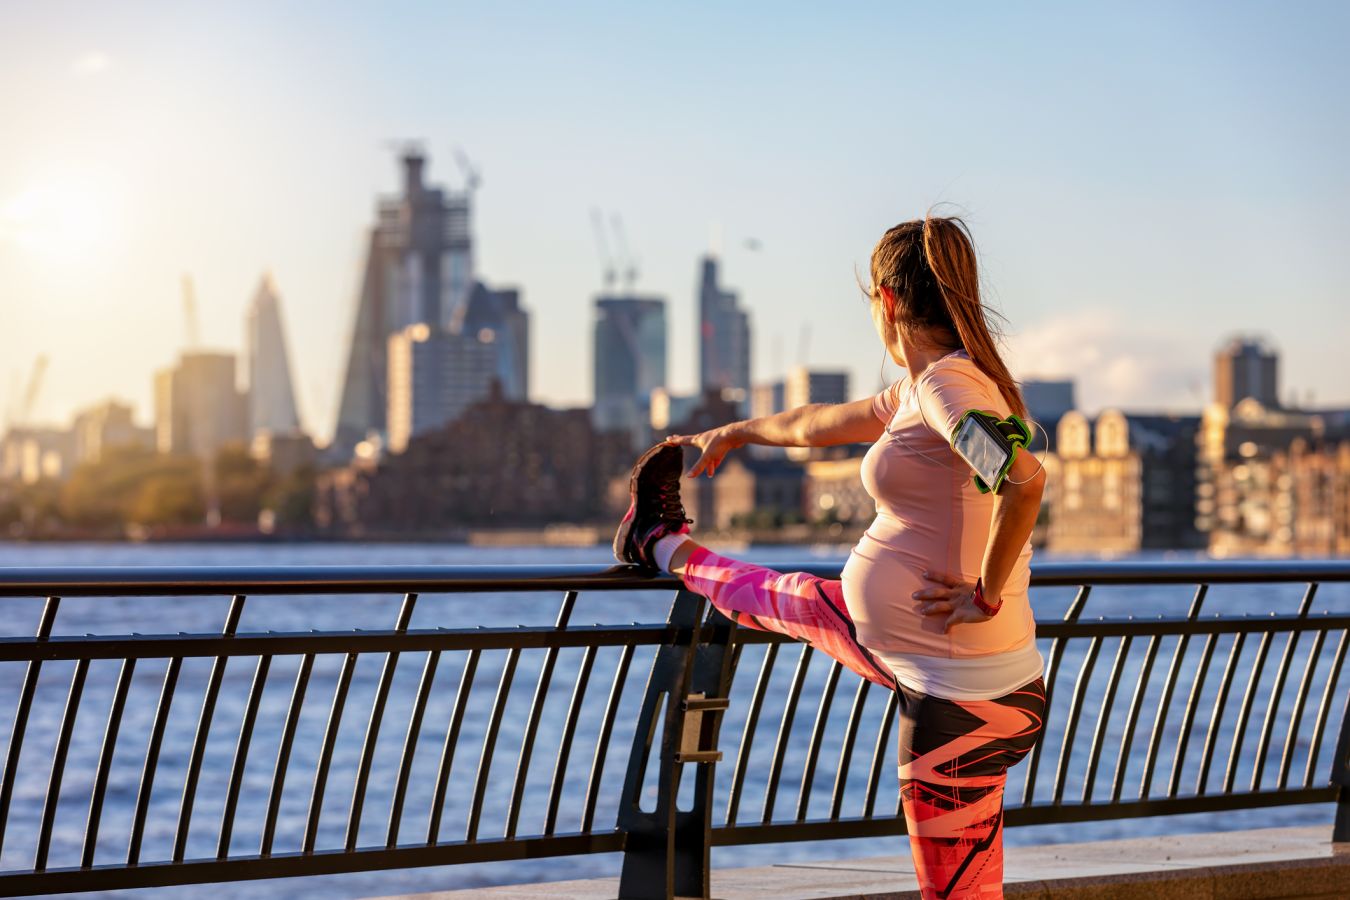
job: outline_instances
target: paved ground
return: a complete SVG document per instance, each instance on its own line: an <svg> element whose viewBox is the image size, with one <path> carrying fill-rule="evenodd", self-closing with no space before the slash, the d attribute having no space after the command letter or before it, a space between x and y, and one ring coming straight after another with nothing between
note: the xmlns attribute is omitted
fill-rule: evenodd
<svg viewBox="0 0 1350 900"><path fill-rule="evenodd" d="M1166 900L1189 898L1350 898L1350 844L1332 845L1327 826L1156 837L1077 844L1009 848L1007 856L1005 894L1011 898L1082 898L1086 900ZM891 856L713 871L712 896L721 900L903 900L919 897L910 859ZM612 900L617 894L618 878L598 879L406 895L402 900L572 900Z"/></svg>

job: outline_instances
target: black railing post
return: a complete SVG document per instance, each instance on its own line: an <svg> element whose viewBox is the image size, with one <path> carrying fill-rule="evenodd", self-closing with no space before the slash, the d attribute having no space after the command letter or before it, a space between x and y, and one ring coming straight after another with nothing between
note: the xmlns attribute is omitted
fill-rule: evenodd
<svg viewBox="0 0 1350 900"><path fill-rule="evenodd" d="M1332 840L1336 843L1350 842L1350 702L1348 700L1343 712L1341 727L1331 774L1331 782L1337 787L1336 812Z"/></svg>
<svg viewBox="0 0 1350 900"><path fill-rule="evenodd" d="M618 813L618 828L625 833L625 849L618 896L627 900L667 900L676 896L709 898L712 801L715 766L722 754L716 749L722 714L726 707L732 674L731 636L735 626L715 610L701 629L705 600L692 592L679 591L673 603L667 623L684 636L658 648L637 724ZM658 756L657 793L653 812L641 810L643 783L653 748L658 712L664 712ZM677 809L680 780L685 764L696 765L693 805L687 812Z"/></svg>

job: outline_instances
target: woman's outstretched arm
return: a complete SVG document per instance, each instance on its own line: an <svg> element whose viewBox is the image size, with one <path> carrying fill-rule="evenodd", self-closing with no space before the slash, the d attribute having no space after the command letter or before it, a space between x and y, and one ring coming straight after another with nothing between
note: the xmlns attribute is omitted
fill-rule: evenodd
<svg viewBox="0 0 1350 900"><path fill-rule="evenodd" d="M727 452L748 444L803 447L872 442L880 436L884 426L873 411L872 397L843 404L810 404L770 416L736 422L694 435L670 435L666 442L682 446L696 446L703 452L687 474L692 478L704 473L713 474Z"/></svg>

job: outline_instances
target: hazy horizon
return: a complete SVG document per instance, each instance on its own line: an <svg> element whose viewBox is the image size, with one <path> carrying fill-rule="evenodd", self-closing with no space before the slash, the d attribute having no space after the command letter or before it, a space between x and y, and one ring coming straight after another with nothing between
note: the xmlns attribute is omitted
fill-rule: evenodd
<svg viewBox="0 0 1350 900"><path fill-rule="evenodd" d="M1083 408L1197 409L1209 398L1212 351L1234 331L1265 334L1281 352L1281 396L1350 407L1346 357L1350 175L1343 164L1350 125L1344 94L1350 67L1341 46L1350 8L1329 2L1288 8L1253 4L1137 4L1114 10L1059 4L955 10L877 4L824 16L799 6L640 8L598 3L553 8L402 3L377 7L249 3L218 7L49 3L0 11L0 118L7 124L0 164L0 350L7 386L26 379L37 353L51 358L33 421L66 424L75 409L117 395L149 422L152 371L170 364L185 341L179 278L194 276L204 345L240 350L244 309L266 270L277 278L303 422L324 437L334 421L366 240L378 197L398 189L398 164L387 140L421 139L433 184L462 186L453 150L462 146L484 175L473 218L478 275L491 286L518 285L532 318L532 398L559 406L590 403L591 300L602 286L590 210L621 213L642 271L637 290L667 298L672 389L693 388L695 293L698 259L719 233L725 281L751 310L756 382L803 360L816 368L848 368L858 397L876 389L882 354L853 278L883 229L941 202L967 215L980 248L989 300L1010 320L1010 362L1019 378L1075 376Z"/></svg>

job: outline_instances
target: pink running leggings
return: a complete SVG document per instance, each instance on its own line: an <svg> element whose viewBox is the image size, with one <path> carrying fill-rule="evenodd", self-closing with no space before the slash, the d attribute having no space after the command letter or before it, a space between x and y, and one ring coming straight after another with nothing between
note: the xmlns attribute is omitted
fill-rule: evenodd
<svg viewBox="0 0 1350 900"><path fill-rule="evenodd" d="M724 557L700 547L690 556L682 579L689 589L708 598L717 609L743 627L781 633L819 649L864 678L898 692L900 793L918 882L925 898L1002 898L1002 803L1007 768L1022 759L1040 735L1045 709L1044 686L1040 678L1003 697L991 700L953 701L926 695L898 684L889 669L860 644L843 599L841 583L802 573L783 573Z"/></svg>

